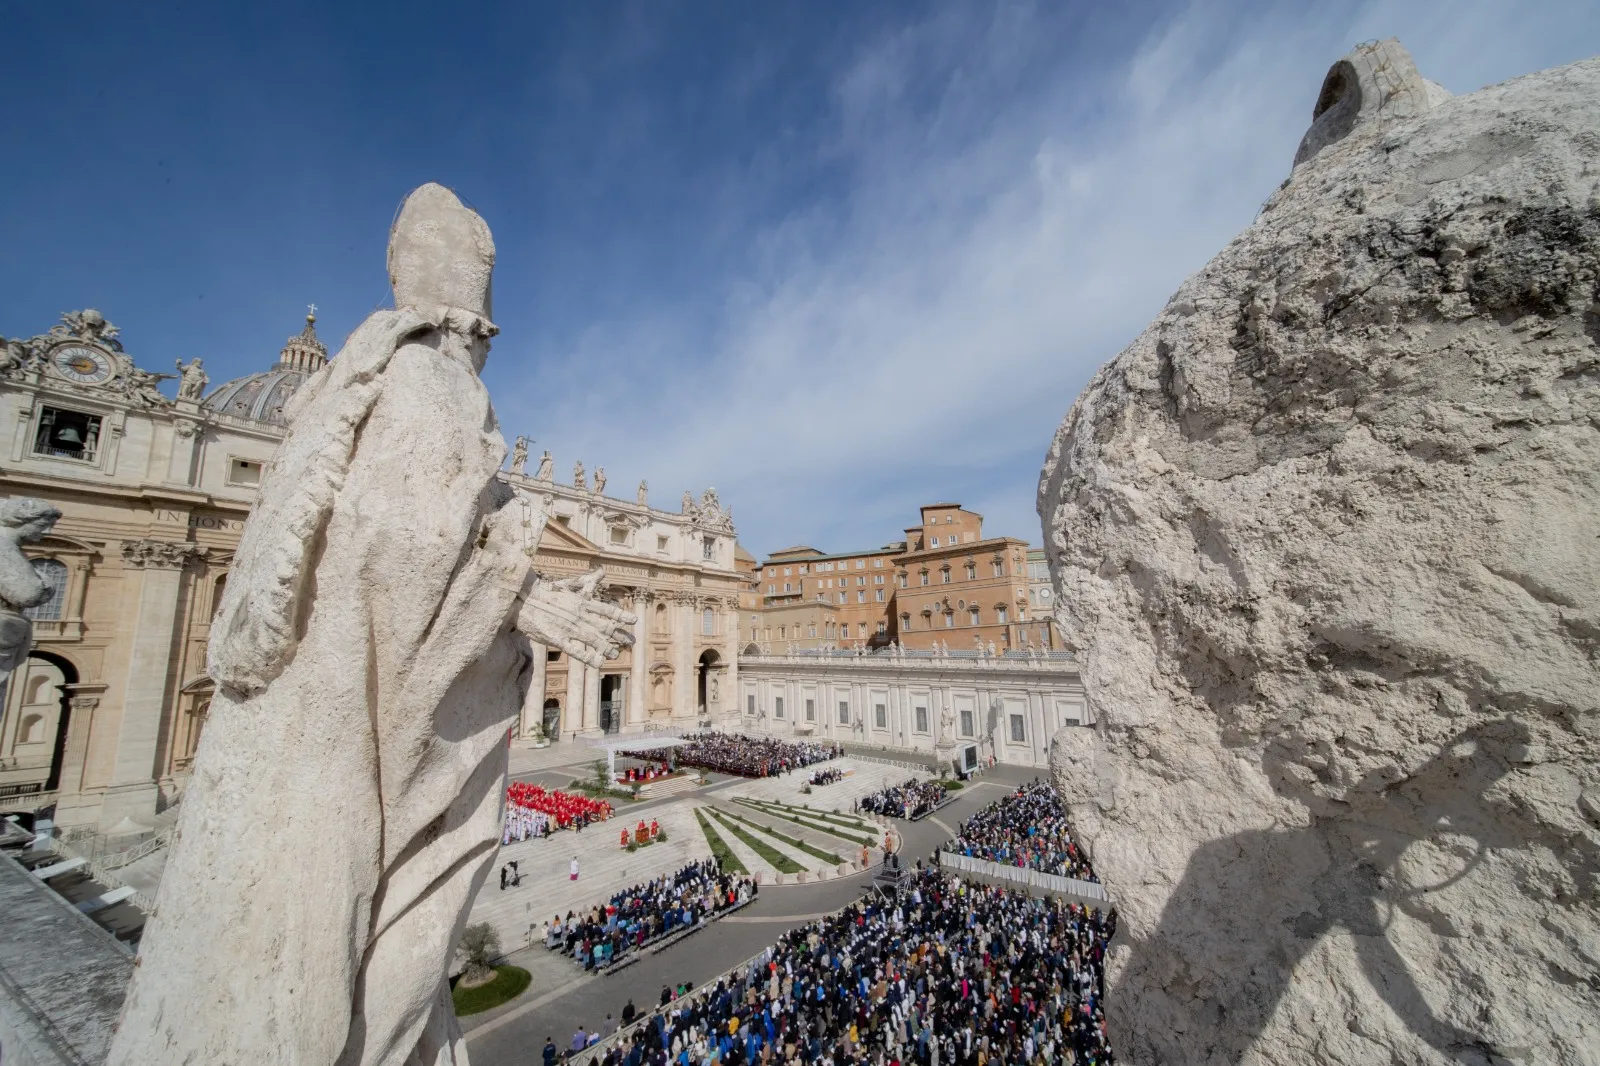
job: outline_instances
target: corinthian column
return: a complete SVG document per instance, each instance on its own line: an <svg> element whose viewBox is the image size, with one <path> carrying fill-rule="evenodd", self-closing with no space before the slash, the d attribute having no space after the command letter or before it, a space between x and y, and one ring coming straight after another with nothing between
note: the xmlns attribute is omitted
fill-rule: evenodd
<svg viewBox="0 0 1600 1066"><path fill-rule="evenodd" d="M138 575L139 591L112 779L104 798L100 818L102 828L113 828L126 818L148 826L156 811L156 764L168 686L170 662L184 567L201 551L195 544L141 540L124 542L122 549L124 566L129 575Z"/></svg>

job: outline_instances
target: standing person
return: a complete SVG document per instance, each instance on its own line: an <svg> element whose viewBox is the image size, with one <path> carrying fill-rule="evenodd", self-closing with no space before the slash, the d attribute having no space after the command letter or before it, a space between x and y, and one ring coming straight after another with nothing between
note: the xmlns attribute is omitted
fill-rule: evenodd
<svg viewBox="0 0 1600 1066"><path fill-rule="evenodd" d="M499 871L500 890L504 891L507 886L508 875L506 866L502 865Z"/></svg>
<svg viewBox="0 0 1600 1066"><path fill-rule="evenodd" d="M621 1016L622 1026L628 1026L632 1023L637 1014L637 1010L630 997L626 1003L622 1011Z"/></svg>
<svg viewBox="0 0 1600 1066"><path fill-rule="evenodd" d="M578 880L579 876L579 860L575 855L570 862L570 875L569 880L574 881Z"/></svg>
<svg viewBox="0 0 1600 1066"><path fill-rule="evenodd" d="M558 1056L558 1050L553 1041L553 1036L547 1036L547 1040L542 1050L542 1058L543 1066L554 1066Z"/></svg>
<svg viewBox="0 0 1600 1066"><path fill-rule="evenodd" d="M600 1029L600 1037L605 1038L610 1036L617 1031L618 1025L611 1014L607 1013Z"/></svg>
<svg viewBox="0 0 1600 1066"><path fill-rule="evenodd" d="M573 1037L569 1045L570 1051L575 1052L584 1050L588 1044L587 1034L582 1025L580 1024Z"/></svg>

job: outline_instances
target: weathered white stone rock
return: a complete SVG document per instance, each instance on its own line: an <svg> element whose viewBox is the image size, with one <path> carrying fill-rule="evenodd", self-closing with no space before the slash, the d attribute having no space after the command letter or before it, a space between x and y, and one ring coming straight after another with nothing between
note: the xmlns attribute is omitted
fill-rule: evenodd
<svg viewBox="0 0 1600 1066"><path fill-rule="evenodd" d="M1395 41L1360 48L1332 71L1292 175L1251 226L1181 288L1153 324L1091 382L1062 425L1044 467L1039 495L1062 621L1076 645L1098 728L1059 734L1054 775L1121 915L1106 1003L1118 1055L1136 1063L1594 1063L1600 1060L1600 440L1600 61L1586 61L1451 99L1423 81Z"/></svg>
<svg viewBox="0 0 1600 1066"><path fill-rule="evenodd" d="M47 535L61 515L60 511L44 501L30 498L14 498L0 501L0 696L5 692L4 685L14 670L27 658L32 646L33 625L21 611L42 604L50 597L50 591L20 548L22 544L35 542Z"/></svg>
<svg viewBox="0 0 1600 1066"><path fill-rule="evenodd" d="M470 903L493 861L502 811L508 730L520 709L537 640L596 666L625 636L633 616L592 599L598 575L550 585L531 573L529 547L537 542L546 516L494 479L507 451L478 372L488 351L491 239L482 221L440 186L428 185L409 196L392 233L390 261L398 309L372 315L296 397L289 433L263 481L261 498L244 531L208 653L218 688L110 1060L114 1064L437 1064L466 1062L445 976Z"/></svg>

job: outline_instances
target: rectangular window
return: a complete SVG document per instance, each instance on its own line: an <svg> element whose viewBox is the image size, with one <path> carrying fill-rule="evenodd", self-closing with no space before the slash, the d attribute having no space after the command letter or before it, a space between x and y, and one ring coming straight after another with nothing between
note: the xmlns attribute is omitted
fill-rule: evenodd
<svg viewBox="0 0 1600 1066"><path fill-rule="evenodd" d="M609 540L611 544L618 545L624 545L627 541L627 531L626 527L614 526L609 529Z"/></svg>
<svg viewBox="0 0 1600 1066"><path fill-rule="evenodd" d="M258 461L229 457L227 484L254 487L259 485L263 470L263 464Z"/></svg>
<svg viewBox="0 0 1600 1066"><path fill-rule="evenodd" d="M707 636L715 635L715 614L713 608L705 608L702 614L702 635Z"/></svg>
<svg viewBox="0 0 1600 1066"><path fill-rule="evenodd" d="M859 570L860 569L864 569L866 564L864 559L859 559L855 561L855 568Z"/></svg>
<svg viewBox="0 0 1600 1066"><path fill-rule="evenodd" d="M950 628L954 626L954 616L952 612L948 612L943 615L945 628Z"/></svg>
<svg viewBox="0 0 1600 1066"><path fill-rule="evenodd" d="M808 573L808 567L805 565L800 565L798 568L798 575L804 575Z"/></svg>
<svg viewBox="0 0 1600 1066"><path fill-rule="evenodd" d="M879 603L885 602L885 593L883 589L875 590L875 601Z"/></svg>
<svg viewBox="0 0 1600 1066"><path fill-rule="evenodd" d="M776 585L772 583L768 583L768 594L774 594L776 591Z"/></svg>
<svg viewBox="0 0 1600 1066"><path fill-rule="evenodd" d="M919 733L928 733L928 712L926 707L918 705L915 709L915 731Z"/></svg>
<svg viewBox="0 0 1600 1066"><path fill-rule="evenodd" d="M876 728L883 729L887 728L886 713L886 704L879 703L874 705L874 723Z"/></svg>
<svg viewBox="0 0 1600 1066"><path fill-rule="evenodd" d="M838 706L838 724L843 725L850 725L850 713L848 701L839 701Z"/></svg>
<svg viewBox="0 0 1600 1066"><path fill-rule="evenodd" d="M815 638L817 634L817 628L815 623L811 623L808 628L810 637Z"/></svg>
<svg viewBox="0 0 1600 1066"><path fill-rule="evenodd" d="M865 603L867 595L865 591L858 591L857 596L857 603Z"/></svg>
<svg viewBox="0 0 1600 1066"><path fill-rule="evenodd" d="M1007 609L1003 606L996 607L996 616L997 624L1005 625L1008 621Z"/></svg>
<svg viewBox="0 0 1600 1066"><path fill-rule="evenodd" d="M815 722L815 702L812 698L805 701L805 716L807 722Z"/></svg>
<svg viewBox="0 0 1600 1066"><path fill-rule="evenodd" d="M924 571L920 573L920 586L928 586L930 583L930 576L928 572Z"/></svg>
<svg viewBox="0 0 1600 1066"><path fill-rule="evenodd" d="M34 454L55 458L94 462L97 457L102 424L100 416L45 406L41 410L34 443Z"/></svg>
<svg viewBox="0 0 1600 1066"><path fill-rule="evenodd" d="M875 559L873 562L874 568L880 568L884 565L882 559Z"/></svg>
<svg viewBox="0 0 1600 1066"><path fill-rule="evenodd" d="M947 584L951 583L951 571L947 568L941 570L941 584Z"/></svg>
<svg viewBox="0 0 1600 1066"><path fill-rule="evenodd" d="M999 577L1004 576L1004 565L1001 561L992 563L993 575L995 577Z"/></svg>
<svg viewBox="0 0 1600 1066"><path fill-rule="evenodd" d="M1021 714L1010 714L1010 727L1011 741L1015 743L1024 743L1026 739L1025 732L1024 716Z"/></svg>
<svg viewBox="0 0 1600 1066"><path fill-rule="evenodd" d="M938 537L932 537L930 543L931 548L936 548L940 546L940 541Z"/></svg>
<svg viewBox="0 0 1600 1066"><path fill-rule="evenodd" d="M753 716L756 711L756 696L748 693L746 711L747 715Z"/></svg>
<svg viewBox="0 0 1600 1066"><path fill-rule="evenodd" d="M970 710L962 710L960 713L960 722L961 736L969 738L973 736L973 712Z"/></svg>
<svg viewBox="0 0 1600 1066"><path fill-rule="evenodd" d="M976 626L980 625L980 612L978 608L972 608L969 613L969 621L971 625Z"/></svg>
<svg viewBox="0 0 1600 1066"><path fill-rule="evenodd" d="M837 593L837 601L840 605L846 603L847 599L847 593L840 591L842 592Z"/></svg>
<svg viewBox="0 0 1600 1066"><path fill-rule="evenodd" d="M665 536L657 536L657 550L663 552L668 549L668 538Z"/></svg>
<svg viewBox="0 0 1600 1066"><path fill-rule="evenodd" d="M879 621L877 624L877 633L880 635L886 635L887 631L887 623L883 621Z"/></svg>
<svg viewBox="0 0 1600 1066"><path fill-rule="evenodd" d="M784 715L784 702L782 697L775 697L774 702L774 717L778 719L783 719Z"/></svg>
<svg viewBox="0 0 1600 1066"><path fill-rule="evenodd" d="M792 582L785 582L783 588L785 593L788 593L792 591Z"/></svg>
<svg viewBox="0 0 1600 1066"><path fill-rule="evenodd" d="M784 576L792 576L792 567L784 567Z"/></svg>
<svg viewBox="0 0 1600 1066"><path fill-rule="evenodd" d="M965 568L967 580L976 580L976 565L968 563Z"/></svg>
<svg viewBox="0 0 1600 1066"><path fill-rule="evenodd" d="M908 576L903 574L899 576L899 587L903 589L908 588Z"/></svg>

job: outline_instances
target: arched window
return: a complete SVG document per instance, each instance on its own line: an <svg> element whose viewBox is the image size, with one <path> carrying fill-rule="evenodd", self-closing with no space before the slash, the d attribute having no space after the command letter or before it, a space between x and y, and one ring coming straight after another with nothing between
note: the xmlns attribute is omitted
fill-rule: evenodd
<svg viewBox="0 0 1600 1066"><path fill-rule="evenodd" d="M55 559L34 559L32 565L49 593L49 597L40 605L23 610L25 616L36 621L62 619L67 589L67 566Z"/></svg>
<svg viewBox="0 0 1600 1066"><path fill-rule="evenodd" d="M654 629L659 634L670 634L670 612L665 604L658 604L655 610Z"/></svg>

